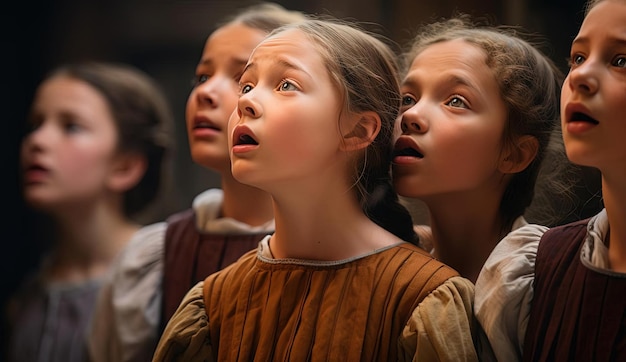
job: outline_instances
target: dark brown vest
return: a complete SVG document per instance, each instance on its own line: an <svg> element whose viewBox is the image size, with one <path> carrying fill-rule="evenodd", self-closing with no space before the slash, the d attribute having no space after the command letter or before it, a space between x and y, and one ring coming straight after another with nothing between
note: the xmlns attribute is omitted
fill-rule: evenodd
<svg viewBox="0 0 626 362"><path fill-rule="evenodd" d="M168 226L165 237L164 270L163 279L163 298L161 324L161 332L173 314L188 291L197 283L213 273L234 262L245 253L256 248L263 237L271 233L267 231L262 233L242 234L200 233L196 227L195 213L193 209L189 209L173 215L167 219Z"/></svg>
<svg viewBox="0 0 626 362"><path fill-rule="evenodd" d="M626 278L599 273L583 265L580 258L582 245L586 236L588 219L551 229L545 233L539 244L535 268L534 293L524 345L524 361L626 361Z"/></svg>

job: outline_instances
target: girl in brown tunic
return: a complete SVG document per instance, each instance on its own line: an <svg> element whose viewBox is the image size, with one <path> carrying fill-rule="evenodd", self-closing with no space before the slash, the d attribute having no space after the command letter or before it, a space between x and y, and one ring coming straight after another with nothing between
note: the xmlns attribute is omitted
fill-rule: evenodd
<svg viewBox="0 0 626 362"><path fill-rule="evenodd" d="M415 245L417 241L408 212L401 206L391 185L390 172L394 125L400 106L398 76L394 53L382 40L352 25L333 20L309 20L276 30L255 49L240 80L240 97L237 109L229 121L229 142L233 175L240 181L267 191L273 196L276 233L263 239L257 250L245 254L240 260L196 285L187 295L168 324L158 346L154 361L183 361L208 360L233 361L310 360L314 361L477 360L471 336L471 303L474 285Z"/></svg>

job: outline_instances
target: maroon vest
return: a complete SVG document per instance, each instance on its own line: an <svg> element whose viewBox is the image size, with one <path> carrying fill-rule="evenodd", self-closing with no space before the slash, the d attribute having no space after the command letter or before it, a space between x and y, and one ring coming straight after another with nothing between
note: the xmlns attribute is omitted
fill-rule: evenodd
<svg viewBox="0 0 626 362"><path fill-rule="evenodd" d="M586 236L588 219L553 228L544 234L539 244L535 268L534 293L524 345L524 361L626 361L626 278L599 273L583 265L580 258L582 246Z"/></svg>
<svg viewBox="0 0 626 362"><path fill-rule="evenodd" d="M256 248L265 235L272 234L271 230L260 233L245 234L200 233L196 227L195 213L193 209L189 209L173 215L167 219L168 226L165 236L164 270L163 275L163 295L161 321L161 332L178 307L185 295L195 284L239 259L245 253Z"/></svg>

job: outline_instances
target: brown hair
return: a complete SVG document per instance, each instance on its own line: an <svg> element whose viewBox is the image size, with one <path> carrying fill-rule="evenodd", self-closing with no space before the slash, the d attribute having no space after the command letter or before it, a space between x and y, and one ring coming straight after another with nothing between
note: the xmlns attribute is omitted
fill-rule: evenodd
<svg viewBox="0 0 626 362"><path fill-rule="evenodd" d="M241 23L253 29L257 29L262 31L268 33L281 26L304 20L308 17L303 13L298 11L288 10L278 4L269 2L262 2L245 8L238 13L232 16L227 18L224 22L218 23L218 28L231 23Z"/></svg>
<svg viewBox="0 0 626 362"><path fill-rule="evenodd" d="M416 243L417 237L413 229L411 216L406 208L400 204L397 194L392 186L390 169L394 138L393 132L395 121L399 114L400 101L398 68L395 55L384 37L368 32L356 24L328 17L320 17L277 29L273 34L285 29L299 29L317 46L332 80L342 96L343 112L351 113L369 111L377 112L381 119L381 128L377 136L354 165L354 181L357 197L364 211L370 219L402 239Z"/></svg>
<svg viewBox="0 0 626 362"><path fill-rule="evenodd" d="M537 155L527 168L513 176L506 188L500 204L500 214L503 218L503 228L508 231L516 218L523 214L533 199L535 186L542 163L548 152L552 135L559 132L560 102L560 94L563 75L549 58L538 50L536 46L522 37L520 30L512 27L499 27L480 24L471 20L469 16L461 14L451 19L429 24L423 27L415 37L403 60L407 70L414 58L427 47L435 43L458 39L468 42L483 50L486 55L486 63L492 71L500 90L500 95L507 108L507 118L502 138L502 149L515 146L515 139L528 134L538 140L539 145ZM557 147L554 152L559 152Z"/></svg>

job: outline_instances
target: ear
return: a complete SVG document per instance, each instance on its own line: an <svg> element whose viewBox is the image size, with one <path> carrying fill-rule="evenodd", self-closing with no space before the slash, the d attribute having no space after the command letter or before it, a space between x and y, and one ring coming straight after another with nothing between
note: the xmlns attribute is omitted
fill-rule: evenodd
<svg viewBox="0 0 626 362"><path fill-rule="evenodd" d="M498 167L499 171L506 174L511 174L520 172L527 168L530 163L534 160L537 154L539 145L538 141L535 137L528 135L524 135L516 140L514 145L511 145L503 154Z"/></svg>
<svg viewBox="0 0 626 362"><path fill-rule="evenodd" d="M348 131L344 133L342 126L342 139L341 150L346 151L353 151L365 148L371 144L379 133L381 126L381 121L380 116L375 112L369 111L367 112L359 113L355 115L350 119L345 122L348 126Z"/></svg>
<svg viewBox="0 0 626 362"><path fill-rule="evenodd" d="M125 153L117 156L113 163L113 165L107 180L107 186L112 190L119 192L125 192L135 186L142 178L147 168L147 161L145 156L134 153Z"/></svg>

